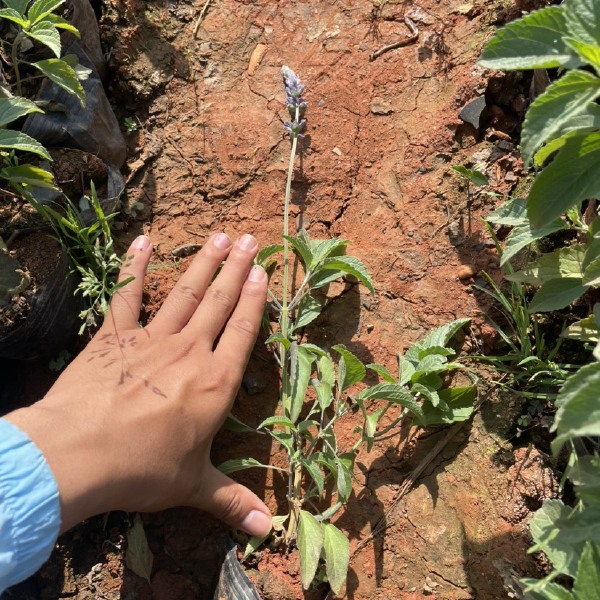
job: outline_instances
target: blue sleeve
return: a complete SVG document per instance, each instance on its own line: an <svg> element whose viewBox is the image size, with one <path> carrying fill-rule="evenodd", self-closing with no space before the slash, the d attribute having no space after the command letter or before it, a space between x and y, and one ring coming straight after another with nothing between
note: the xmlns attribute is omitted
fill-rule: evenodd
<svg viewBox="0 0 600 600"><path fill-rule="evenodd" d="M0 418L0 593L36 572L48 559L55 544L61 525L59 495L56 481L42 453L26 434L6 420Z"/></svg>

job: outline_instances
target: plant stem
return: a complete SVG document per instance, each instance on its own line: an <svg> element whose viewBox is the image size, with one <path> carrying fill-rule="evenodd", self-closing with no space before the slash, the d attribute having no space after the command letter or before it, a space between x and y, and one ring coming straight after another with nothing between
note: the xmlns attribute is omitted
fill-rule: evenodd
<svg viewBox="0 0 600 600"><path fill-rule="evenodd" d="M19 67L18 52L23 36L20 30L13 42L11 50L11 56L12 66L14 70L17 95L22 96L21 81Z"/></svg>

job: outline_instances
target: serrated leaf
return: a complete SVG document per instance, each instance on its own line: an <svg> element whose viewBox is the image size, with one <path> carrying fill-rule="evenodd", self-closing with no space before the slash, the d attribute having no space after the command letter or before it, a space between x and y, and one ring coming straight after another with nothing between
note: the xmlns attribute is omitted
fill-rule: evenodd
<svg viewBox="0 0 600 600"><path fill-rule="evenodd" d="M286 449L289 454L291 454L294 452L293 443L293 435L291 432L276 430L266 429L267 433L274 439L284 448Z"/></svg>
<svg viewBox="0 0 600 600"><path fill-rule="evenodd" d="M294 322L294 330L296 330L306 326L315 320L321 313L323 305L322 301L306 293L299 302L297 316Z"/></svg>
<svg viewBox="0 0 600 600"><path fill-rule="evenodd" d="M575 51L583 62L591 64L596 70L596 72L600 72L600 48L596 43L592 44L583 42L574 38L564 38L565 43Z"/></svg>
<svg viewBox="0 0 600 600"><path fill-rule="evenodd" d="M589 316L574 323L561 333L561 337L568 339L573 339L586 342L592 342L596 343L600 341L600 329L593 314Z"/></svg>
<svg viewBox="0 0 600 600"><path fill-rule="evenodd" d="M242 557L241 561L244 561L254 552L261 546L270 534L270 533L264 536L251 536L247 544Z"/></svg>
<svg viewBox="0 0 600 600"><path fill-rule="evenodd" d="M572 511L559 500L547 500L534 515L530 522L530 529L535 545L530 551L541 550L547 555L556 571L571 576L575 575L578 558L584 544L580 543L574 544L566 541L557 533L558 529L557 525L558 521L571 515Z"/></svg>
<svg viewBox="0 0 600 600"><path fill-rule="evenodd" d="M43 113L43 110L37 107L35 103L25 98L17 97L11 98L0 98L0 128L28 114L36 112Z"/></svg>
<svg viewBox="0 0 600 600"><path fill-rule="evenodd" d="M505 278L511 281L537 285L540 285L549 280L571 277L580 278L583 276L583 263L586 247L583 245L574 245L557 249L553 252L545 254L533 262L525 266L521 271L511 274L506 275Z"/></svg>
<svg viewBox="0 0 600 600"><path fill-rule="evenodd" d="M360 392L359 399L363 401L368 400L382 399L392 403L399 404L407 409L411 412L418 418L422 418L424 415L421 407L410 392L401 385L385 383L366 388Z"/></svg>
<svg viewBox="0 0 600 600"><path fill-rule="evenodd" d="M369 274L365 266L358 258L349 256L340 256L325 259L321 264L318 271L324 270L326 271L331 270L356 277L369 290L372 295L375 293L373 283Z"/></svg>
<svg viewBox="0 0 600 600"><path fill-rule="evenodd" d="M294 236L284 236L290 243L292 247L300 256L305 267L308 268L311 263L313 258L310 246L310 240L306 231L303 229Z"/></svg>
<svg viewBox="0 0 600 600"><path fill-rule="evenodd" d="M375 372L387 382L390 383L395 383L395 379L386 368L382 365L371 363L366 365L367 368Z"/></svg>
<svg viewBox="0 0 600 600"><path fill-rule="evenodd" d="M311 250L313 257L309 269L314 270L322 260L330 256L335 255L335 256L343 254L348 243L348 240L338 239L329 239L325 240L312 240L310 243Z"/></svg>
<svg viewBox="0 0 600 600"><path fill-rule="evenodd" d="M31 64L39 70L55 84L77 97L82 107L85 105L85 92L75 73L74 69L61 59L46 59Z"/></svg>
<svg viewBox="0 0 600 600"><path fill-rule="evenodd" d="M579 66L581 62L577 54L564 43L563 37L569 34L565 18L565 10L561 7L548 7L541 10L534 11L520 19L514 21L500 29L484 48L479 64L490 69L505 70L536 69L561 67L572 68Z"/></svg>
<svg viewBox="0 0 600 600"><path fill-rule="evenodd" d="M384 409L378 409L366 415L365 422L365 435L367 442L367 451L370 452L374 443L374 437L376 432L379 419Z"/></svg>
<svg viewBox="0 0 600 600"><path fill-rule="evenodd" d="M455 171L469 179L474 185L479 186L486 186L489 182L487 176L483 173L474 169L469 169L463 166L458 165L450 167Z"/></svg>
<svg viewBox="0 0 600 600"><path fill-rule="evenodd" d="M525 164L529 164L535 151L547 141L555 137L570 119L583 112L600 94L600 79L590 73L578 70L574 70L569 72L548 87L545 92L536 98L529 108L526 114L521 136L521 150Z"/></svg>
<svg viewBox="0 0 600 600"><path fill-rule="evenodd" d="M557 437L552 443L553 452L557 453L565 442L580 436L600 436L600 403L598 399L598 390L600 390L600 363L592 363L581 368L567 379L560 391L556 400L557 410L551 431L557 431Z"/></svg>
<svg viewBox="0 0 600 600"><path fill-rule="evenodd" d="M574 130L550 141L534 154L533 160L536 165L540 167L546 162L548 158L563 147L570 138L581 135L582 131ZM573 122L576 122L580 116L573 118Z"/></svg>
<svg viewBox="0 0 600 600"><path fill-rule="evenodd" d="M600 6L596 0L568 0L565 4L565 18L568 31L573 37L591 44L597 43L600 39Z"/></svg>
<svg viewBox="0 0 600 600"><path fill-rule="evenodd" d="M256 467L265 468L273 468L268 465L264 465L255 459L251 458L241 458L239 459L233 459L225 461L218 466L217 469L227 475L242 470L244 470Z"/></svg>
<svg viewBox="0 0 600 600"><path fill-rule="evenodd" d="M329 583L335 595L339 595L343 586L346 581L350 555L350 548L348 539L338 528L331 524L323 524L323 544L326 566L326 572Z"/></svg>
<svg viewBox="0 0 600 600"><path fill-rule="evenodd" d="M583 275L582 281L584 285L591 287L600 287L600 256L598 256L589 263L586 268Z"/></svg>
<svg viewBox="0 0 600 600"><path fill-rule="evenodd" d="M338 495L341 501L344 502L348 499L352 491L351 482L351 474L341 460L337 459L336 462L336 482Z"/></svg>
<svg viewBox="0 0 600 600"><path fill-rule="evenodd" d="M323 356L318 359L317 366L319 375L319 379L316 383L315 388L319 405L322 409L326 409L331 403L333 399L333 387L335 383L335 368L332 359L328 356Z"/></svg>
<svg viewBox="0 0 600 600"><path fill-rule="evenodd" d="M399 378L398 382L400 385L404 385L408 383L411 379L415 371L415 364L410 360L398 353ZM415 363L418 361L415 357Z"/></svg>
<svg viewBox="0 0 600 600"><path fill-rule="evenodd" d="M545 312L559 310L566 307L583 294L589 287L584 285L581 278L567 278L556 279L545 282L536 293L528 306L529 313Z"/></svg>
<svg viewBox="0 0 600 600"><path fill-rule="evenodd" d="M258 425L257 429L263 429L275 425L280 425L288 428L293 431L296 431L296 426L291 420L286 418L282 416L272 416L265 419Z"/></svg>
<svg viewBox="0 0 600 600"><path fill-rule="evenodd" d="M529 223L515 227L511 232L506 241L502 254L500 265L503 266L520 251L531 244L534 241L544 237L567 227L566 223L560 219L557 219L552 222L537 229L533 229L531 223Z"/></svg>
<svg viewBox="0 0 600 600"><path fill-rule="evenodd" d="M405 354L405 357L410 360L414 358L419 359L420 353L424 350L432 348L442 348L446 347L449 341L466 325L471 321L467 318L463 318L448 323L438 328L419 341L412 345Z"/></svg>
<svg viewBox="0 0 600 600"><path fill-rule="evenodd" d="M57 8L65 2L65 0L36 0L31 6L27 12L27 16L31 23L35 24L49 15Z"/></svg>
<svg viewBox="0 0 600 600"><path fill-rule="evenodd" d="M12 183L14 183L48 189L58 189L55 184L53 174L39 167L28 164L23 164L18 166L6 167L0 170L0 177L5 179Z"/></svg>
<svg viewBox="0 0 600 600"><path fill-rule="evenodd" d="M577 463L569 473L569 477L574 485L579 499L589 503L597 503L600 496L600 456L597 455L593 456L582 456L577 459Z"/></svg>
<svg viewBox="0 0 600 600"><path fill-rule="evenodd" d="M0 18L3 18L15 23L21 27L24 28L28 26L28 20L18 11L13 8L7 8L0 9Z"/></svg>
<svg viewBox="0 0 600 600"><path fill-rule="evenodd" d="M31 0L2 0L5 6L14 10L19 14L24 17L26 12L27 6Z"/></svg>
<svg viewBox="0 0 600 600"><path fill-rule="evenodd" d="M525 224L527 221L526 198L515 198L504 203L489 215L486 217L486 221L500 225L504 225L513 227Z"/></svg>
<svg viewBox="0 0 600 600"><path fill-rule="evenodd" d="M439 394L435 391L422 384L417 382L411 386L411 392L415 393L419 393L422 397L429 401L429 402L433 407L437 407L440 403L440 399Z"/></svg>
<svg viewBox="0 0 600 600"><path fill-rule="evenodd" d="M343 359L344 366L342 375L340 366L339 381L340 390L343 391L349 387L363 380L366 374L366 370L364 364L351 352L342 344L338 344L331 347L335 351L341 355L340 364L341 365Z"/></svg>
<svg viewBox="0 0 600 600"><path fill-rule="evenodd" d="M16 150L34 153L46 159L51 161L52 159L47 150L38 141L24 133L6 129L0 129L0 148L4 148L10 150Z"/></svg>
<svg viewBox="0 0 600 600"><path fill-rule="evenodd" d="M308 589L316 573L321 552L323 545L323 532L321 523L315 519L313 515L304 510L300 510L297 539L300 561L300 575L302 583L304 589Z"/></svg>
<svg viewBox="0 0 600 600"><path fill-rule="evenodd" d="M280 333L274 333L265 340L265 344L274 343L279 343L284 346L286 350L290 349L291 342L285 337Z"/></svg>
<svg viewBox="0 0 600 600"><path fill-rule="evenodd" d="M275 254L281 252L283 249L283 245L279 244L271 244L260 249L255 259L255 264L263 266L268 259Z"/></svg>
<svg viewBox="0 0 600 600"><path fill-rule="evenodd" d="M312 365L315 359L315 355L303 346L297 346L297 352L291 352L294 363L291 368L291 404L289 410L289 418L295 423L298 419L302 409L312 370Z"/></svg>
<svg viewBox="0 0 600 600"><path fill-rule="evenodd" d="M66 20L58 15L54 14L50 14L46 16L46 20L50 22L57 28L62 29L74 35L75 37L80 38L80 34L79 30Z"/></svg>
<svg viewBox="0 0 600 600"><path fill-rule="evenodd" d="M29 30L25 29L23 30L26 35L48 47L52 51L57 58L53 60L60 60L61 46L60 34L55 26L51 23L42 21L35 24ZM36 67L36 62L32 64Z"/></svg>
<svg viewBox="0 0 600 600"><path fill-rule="evenodd" d="M439 390L440 405L436 407L429 403L424 404L422 409L423 417L416 419L421 426L428 426L450 424L457 422L461 422L469 419L473 412L473 408L477 395L477 391L475 386L450 388Z"/></svg>
<svg viewBox="0 0 600 600"><path fill-rule="evenodd" d="M589 198L600 196L600 171L597 167L600 160L600 133L594 132L575 136L567 140L552 162L538 174L531 188L528 200L528 215L533 229L539 229L548 225L558 218L572 206L576 205Z"/></svg>
<svg viewBox="0 0 600 600"><path fill-rule="evenodd" d="M580 559L573 587L573 595L575 600L600 600L600 546L596 543L589 541L584 546Z"/></svg>
<svg viewBox="0 0 600 600"><path fill-rule="evenodd" d="M316 518L320 521L325 521L330 519L342 508L343 504L339 501L324 511L318 516Z"/></svg>
<svg viewBox="0 0 600 600"><path fill-rule="evenodd" d="M557 584L550 582L543 583L543 588L537 589L533 588L533 586L539 585L539 580L529 579L521 579L521 583L525 585L525 597L529 600L573 600L573 596L568 590Z"/></svg>
<svg viewBox="0 0 600 600"><path fill-rule="evenodd" d="M145 579L150 582L154 556L149 547L143 525L139 514L136 514L133 525L127 533L127 540L126 563L128 568L137 575Z"/></svg>

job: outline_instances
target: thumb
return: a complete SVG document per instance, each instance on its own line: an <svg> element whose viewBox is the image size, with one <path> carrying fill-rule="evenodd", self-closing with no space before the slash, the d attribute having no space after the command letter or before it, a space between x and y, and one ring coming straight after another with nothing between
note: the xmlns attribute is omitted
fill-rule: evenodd
<svg viewBox="0 0 600 600"><path fill-rule="evenodd" d="M203 485L202 500L197 506L236 529L240 529L251 535L264 537L270 532L272 525L270 512L266 505L252 492L244 486L235 482L212 466Z"/></svg>

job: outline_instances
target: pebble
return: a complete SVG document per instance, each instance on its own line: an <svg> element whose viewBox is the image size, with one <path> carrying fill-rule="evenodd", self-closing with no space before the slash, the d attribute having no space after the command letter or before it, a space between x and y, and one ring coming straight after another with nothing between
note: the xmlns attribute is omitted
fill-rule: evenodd
<svg viewBox="0 0 600 600"><path fill-rule="evenodd" d="M371 112L377 115L388 115L393 112L393 108L384 99L380 98L374 98L370 105Z"/></svg>
<svg viewBox="0 0 600 600"><path fill-rule="evenodd" d="M460 280L464 280L469 279L474 276L477 272L474 266L466 264L463 264L458 267L456 271L456 275Z"/></svg>

